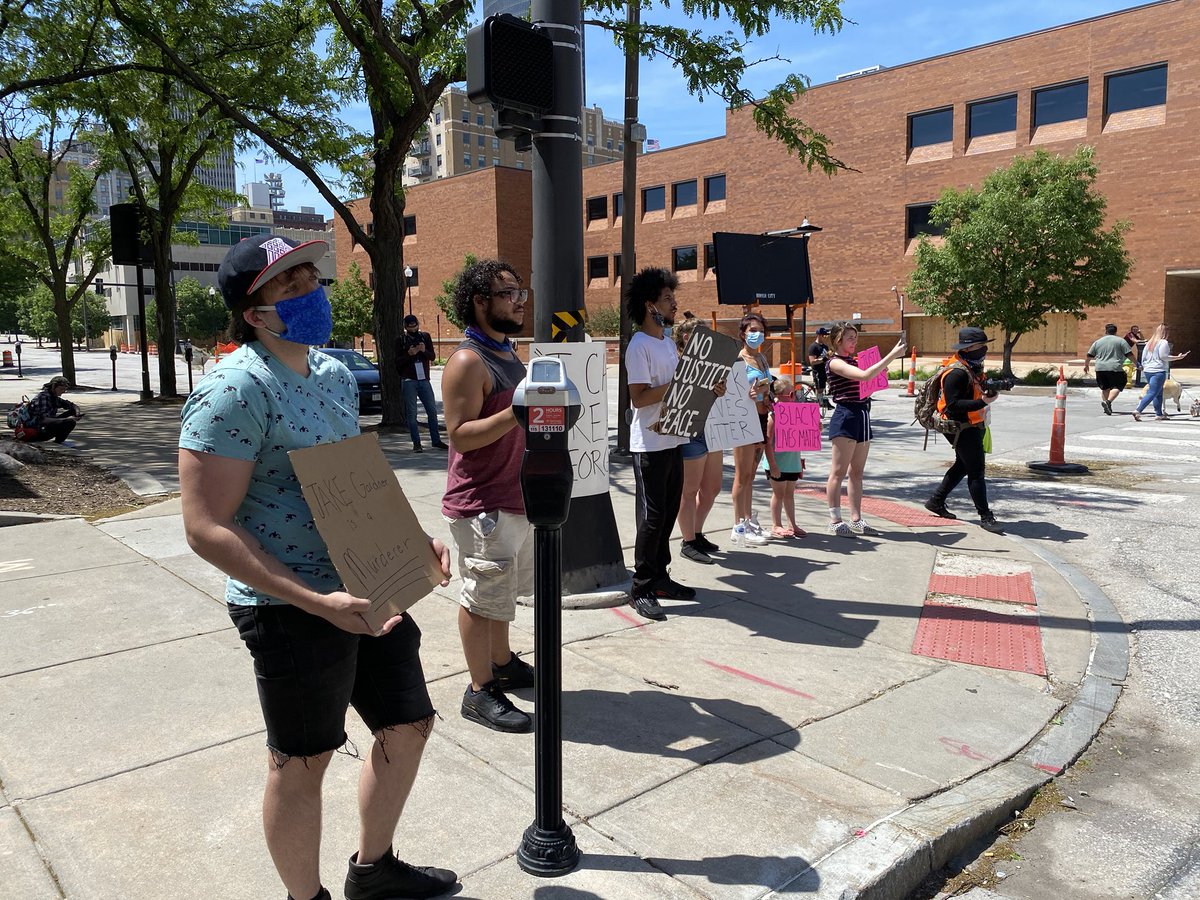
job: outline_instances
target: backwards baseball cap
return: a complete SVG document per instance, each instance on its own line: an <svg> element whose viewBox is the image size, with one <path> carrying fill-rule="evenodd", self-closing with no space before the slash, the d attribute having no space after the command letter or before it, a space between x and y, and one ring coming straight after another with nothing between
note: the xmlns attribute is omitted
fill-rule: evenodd
<svg viewBox="0 0 1200 900"><path fill-rule="evenodd" d="M817 329L816 334L820 336L827 335L831 333L829 328L821 327Z"/></svg>
<svg viewBox="0 0 1200 900"><path fill-rule="evenodd" d="M218 270L218 283L226 306L231 310L273 277L299 265L318 262L328 250L328 242L319 239L300 243L269 233L242 240L227 253Z"/></svg>

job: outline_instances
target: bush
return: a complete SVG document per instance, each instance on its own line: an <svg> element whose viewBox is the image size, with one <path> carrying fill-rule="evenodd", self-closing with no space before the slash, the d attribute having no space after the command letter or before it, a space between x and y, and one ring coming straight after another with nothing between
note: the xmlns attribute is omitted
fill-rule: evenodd
<svg viewBox="0 0 1200 900"><path fill-rule="evenodd" d="M619 306L613 305L588 310L588 315L584 330L593 337L619 337L621 316Z"/></svg>
<svg viewBox="0 0 1200 900"><path fill-rule="evenodd" d="M915 371L915 380L919 382L927 379L933 376L937 370L936 366L932 368L918 367ZM900 381L907 381L909 368L907 365L902 372L900 368L893 369L888 372L888 376L889 380Z"/></svg>
<svg viewBox="0 0 1200 900"><path fill-rule="evenodd" d="M1049 366L1033 369L1020 379L1021 383L1028 386L1051 386L1056 384L1058 380L1058 369Z"/></svg>

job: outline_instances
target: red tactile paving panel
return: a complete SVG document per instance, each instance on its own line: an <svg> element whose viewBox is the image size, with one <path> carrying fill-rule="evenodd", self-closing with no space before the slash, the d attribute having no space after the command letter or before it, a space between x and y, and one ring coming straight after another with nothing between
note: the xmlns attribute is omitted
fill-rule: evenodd
<svg viewBox="0 0 1200 900"><path fill-rule="evenodd" d="M1046 672L1037 618L1029 615L1016 616L965 607L928 603L923 608L913 645L912 654L983 666L1044 676Z"/></svg>
<svg viewBox="0 0 1200 900"><path fill-rule="evenodd" d="M995 575L987 574L968 576L935 574L931 575L928 592L935 593L1032 605L1036 604L1031 573L1019 573L1011 575Z"/></svg>
<svg viewBox="0 0 1200 900"><path fill-rule="evenodd" d="M961 520L950 520L935 516L923 510L890 501L864 497L862 501L862 508L864 515L869 515L888 520L897 524L914 527L947 527L964 524ZM804 495L824 499L826 495L824 490L803 488L796 492Z"/></svg>

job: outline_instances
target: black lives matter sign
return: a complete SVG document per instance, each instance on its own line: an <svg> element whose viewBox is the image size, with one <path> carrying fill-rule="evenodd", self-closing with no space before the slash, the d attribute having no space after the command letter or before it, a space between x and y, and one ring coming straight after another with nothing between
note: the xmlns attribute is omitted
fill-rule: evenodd
<svg viewBox="0 0 1200 900"><path fill-rule="evenodd" d="M740 344L734 339L702 326L695 329L680 359L664 399L657 429L660 434L684 437L694 437L704 433L705 422L714 402L713 386L727 382L733 363L737 360Z"/></svg>

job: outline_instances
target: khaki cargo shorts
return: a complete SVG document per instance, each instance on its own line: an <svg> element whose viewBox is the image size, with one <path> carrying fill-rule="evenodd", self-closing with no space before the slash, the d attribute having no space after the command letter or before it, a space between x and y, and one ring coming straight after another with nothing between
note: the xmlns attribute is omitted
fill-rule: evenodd
<svg viewBox="0 0 1200 900"><path fill-rule="evenodd" d="M516 597L532 596L534 579L533 529L524 515L500 511L490 511L482 519L478 516L458 519L445 517L456 549L458 572L463 582L459 603L472 613L488 619L511 622L515 617Z"/></svg>

